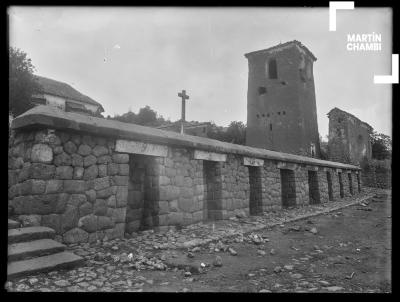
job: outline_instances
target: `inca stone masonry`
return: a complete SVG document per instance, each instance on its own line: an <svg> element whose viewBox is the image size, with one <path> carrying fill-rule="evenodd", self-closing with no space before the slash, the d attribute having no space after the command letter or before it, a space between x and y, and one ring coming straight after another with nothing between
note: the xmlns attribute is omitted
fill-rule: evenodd
<svg viewBox="0 0 400 302"><path fill-rule="evenodd" d="M246 215L256 215L264 211L278 210L284 207L328 202L356 194L361 191L360 170L356 166L217 141L202 137L198 137L62 111L48 106L38 106L18 117L12 123L14 134L9 147L8 175L9 183L9 216L27 215L41 225L52 227L65 243L82 242L92 242L98 239L123 237L125 233L151 228L161 229L176 225L185 225L207 220L225 219L239 213Z"/></svg>

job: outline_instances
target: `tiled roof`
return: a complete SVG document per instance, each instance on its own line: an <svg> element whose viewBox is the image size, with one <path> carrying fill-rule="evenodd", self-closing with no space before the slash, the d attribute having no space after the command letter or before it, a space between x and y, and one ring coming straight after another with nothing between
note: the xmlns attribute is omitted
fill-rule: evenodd
<svg viewBox="0 0 400 302"><path fill-rule="evenodd" d="M317 60L317 59L310 50L299 41L295 40L291 41L276 45L266 49L255 51L248 53L245 54L246 59L249 55L250 55L267 52L283 47L287 46L291 44L295 44L297 45L306 51L314 60L314 61Z"/></svg>
<svg viewBox="0 0 400 302"><path fill-rule="evenodd" d="M101 111L105 111L101 104L97 102L89 97L81 93L69 85L63 82L58 81L48 78L40 76L35 76L42 89L41 88L40 92L49 94L66 98L74 100L93 105L96 105L100 107Z"/></svg>

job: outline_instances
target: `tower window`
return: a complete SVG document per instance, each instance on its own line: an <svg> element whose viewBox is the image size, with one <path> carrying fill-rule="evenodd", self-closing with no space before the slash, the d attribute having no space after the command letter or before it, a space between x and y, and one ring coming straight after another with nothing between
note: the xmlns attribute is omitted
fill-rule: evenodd
<svg viewBox="0 0 400 302"><path fill-rule="evenodd" d="M262 117L265 117L265 114L262 114Z"/></svg>
<svg viewBox="0 0 400 302"><path fill-rule="evenodd" d="M271 122L269 126L271 127L269 127L271 132L272 130L272 125Z"/></svg>
<svg viewBox="0 0 400 302"><path fill-rule="evenodd" d="M282 114L285 115L286 113L287 112L283 111Z"/></svg>
<svg viewBox="0 0 400 302"><path fill-rule="evenodd" d="M278 115L282 114L280 113L282 112L278 112Z"/></svg>
<svg viewBox="0 0 400 302"><path fill-rule="evenodd" d="M256 116L258 119L260 117L258 113Z"/></svg>
<svg viewBox="0 0 400 302"><path fill-rule="evenodd" d="M268 112L267 117L270 117L270 114Z"/></svg>
<svg viewBox="0 0 400 302"><path fill-rule="evenodd" d="M272 79L277 79L277 64L276 59L270 59L268 65L268 70L269 78Z"/></svg>
<svg viewBox="0 0 400 302"><path fill-rule="evenodd" d="M259 87L258 88L258 94L261 95L268 93L267 92L266 87L261 86Z"/></svg>

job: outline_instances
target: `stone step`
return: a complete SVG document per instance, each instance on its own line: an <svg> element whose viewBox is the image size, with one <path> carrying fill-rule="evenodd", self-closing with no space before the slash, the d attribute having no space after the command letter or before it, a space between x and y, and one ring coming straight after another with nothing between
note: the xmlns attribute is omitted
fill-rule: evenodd
<svg viewBox="0 0 400 302"><path fill-rule="evenodd" d="M8 245L8 262L21 260L25 259L24 260L35 257L43 256L56 253L61 252L65 250L65 245L62 244L54 240L50 239L40 239L36 240L27 242L21 242Z"/></svg>
<svg viewBox="0 0 400 302"><path fill-rule="evenodd" d="M74 267L80 265L84 263L84 259L81 257L69 252L65 251L54 254L45 256L43 256L31 259L12 262L8 264L7 271L8 279L24 276L31 274L50 271L60 269L65 269Z"/></svg>
<svg viewBox="0 0 400 302"><path fill-rule="evenodd" d="M9 229L8 232L8 242L9 244L13 243L30 241L40 239L53 239L55 236L55 232L53 229L46 227L23 227L25 228Z"/></svg>
<svg viewBox="0 0 400 302"><path fill-rule="evenodd" d="M18 228L20 227L20 223L16 221L9 219L8 220L8 229L13 229Z"/></svg>

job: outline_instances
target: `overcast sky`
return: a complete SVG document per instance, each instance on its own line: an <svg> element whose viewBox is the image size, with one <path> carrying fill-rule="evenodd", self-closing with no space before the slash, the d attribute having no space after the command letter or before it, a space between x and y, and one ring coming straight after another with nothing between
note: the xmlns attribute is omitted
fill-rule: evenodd
<svg viewBox="0 0 400 302"><path fill-rule="evenodd" d="M319 133L323 136L328 135L328 119L326 115L334 106L349 112L371 125L376 131L391 135L391 85L373 84L373 74L391 74L392 32L391 26L392 14L390 9L377 9L357 8L347 11L337 11L337 32L328 32L328 8L154 8L66 7L10 7L9 12L10 45L18 47L27 53L36 68L36 74L65 82L102 104L106 115L123 114L129 110L136 112L147 104L166 118L176 120L180 118L180 100L176 94L184 88L190 96L186 109L186 120L213 121L218 125L226 126L232 121L246 121L248 65L244 53L266 48L295 39L300 41L313 52L317 58L314 68ZM346 50L346 33L373 33L382 34L382 52L350 52Z"/></svg>

